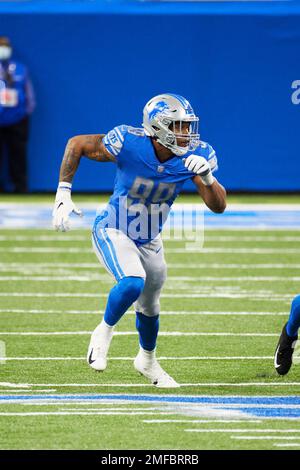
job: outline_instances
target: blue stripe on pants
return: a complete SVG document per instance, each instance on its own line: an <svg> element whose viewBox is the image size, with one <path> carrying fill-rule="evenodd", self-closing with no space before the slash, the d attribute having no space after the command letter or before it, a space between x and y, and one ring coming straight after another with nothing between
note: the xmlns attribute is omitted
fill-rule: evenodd
<svg viewBox="0 0 300 470"><path fill-rule="evenodd" d="M93 237L96 247L98 250L106 266L116 279L118 282L121 278L121 277L117 269L109 248L108 242L104 239L102 235L100 229L97 234L95 230L93 230Z"/></svg>

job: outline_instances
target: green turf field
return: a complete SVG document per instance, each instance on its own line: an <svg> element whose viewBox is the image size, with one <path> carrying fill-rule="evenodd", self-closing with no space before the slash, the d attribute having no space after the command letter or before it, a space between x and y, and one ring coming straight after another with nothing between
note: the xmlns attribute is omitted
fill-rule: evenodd
<svg viewBox="0 0 300 470"><path fill-rule="evenodd" d="M300 204L300 194L279 194L259 194L252 193L254 194L228 194L227 199L228 203L267 203L276 204L280 203L296 204ZM36 193L23 195L7 193L7 194L2 193L0 196L0 203L6 203L4 202L15 203L53 203L54 194L42 194ZM73 192L72 194L72 198L77 204L84 203L105 202L110 198L110 193L100 194L94 194L84 193L84 194ZM193 203L200 202L197 193L189 193L181 194L177 201L180 202Z"/></svg>
<svg viewBox="0 0 300 470"><path fill-rule="evenodd" d="M157 402L119 401L92 402L94 394L159 395L251 396L300 395L299 366L295 365L287 377L279 377L273 369L273 355L280 331L287 318L291 299L299 292L300 268L299 231L251 231L209 230L206 234L204 247L218 250L201 253L185 251L185 241L165 240L165 247L168 270L168 277L161 300L162 310L157 355L162 365L183 387L175 390L161 390L152 386L133 369L133 361L138 349L134 311L128 312L119 323L111 345L108 369L103 373L97 373L87 366L85 359L90 333L101 320L107 293L113 282L99 264L91 248L89 230L76 230L66 234L43 230L0 230L0 345L5 346L7 359L0 367L0 395L91 394L91 401L67 400L60 403L0 402L0 449L291 449L300 447L300 420L239 416L238 412L208 407ZM253 248L268 249L266 253L253 252ZM291 253L285 253L285 248L296 249ZM24 249L16 253L15 247Z"/></svg>

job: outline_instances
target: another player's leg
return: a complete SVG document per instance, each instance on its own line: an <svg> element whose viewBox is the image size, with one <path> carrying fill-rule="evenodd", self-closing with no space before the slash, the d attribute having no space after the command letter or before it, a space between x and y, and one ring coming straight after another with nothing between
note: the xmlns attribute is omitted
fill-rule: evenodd
<svg viewBox="0 0 300 470"><path fill-rule="evenodd" d="M99 371L103 371L107 365L107 356L110 344L112 339L114 327L123 315L136 300L140 295L144 287L144 282L145 274L139 258L139 253L134 243L125 235L116 230L108 229L107 231L103 230L93 231L93 245L98 258L111 275L115 277L117 283L110 291L108 298L103 320L96 328L92 334L87 356L87 361L92 368Z"/></svg>
<svg viewBox="0 0 300 470"><path fill-rule="evenodd" d="M284 375L288 373L291 367L292 363L292 358L294 351L295 345L298 338L298 330L300 326L300 294L292 300L290 315L288 321L284 326L276 348L274 360L274 365L276 370L279 375Z"/></svg>
<svg viewBox="0 0 300 470"><path fill-rule="evenodd" d="M158 252L151 246L149 250L147 246L140 248L142 256L142 261L146 274L146 279L143 291L135 304L136 316L136 327L138 331L140 348L134 362L135 369L151 381L152 384L160 388L176 388L180 386L167 372L163 370L156 358L156 344L159 328L159 313L160 309L159 298L162 287L166 277L166 266L163 254L163 249L158 246ZM163 242L152 242L152 246Z"/></svg>

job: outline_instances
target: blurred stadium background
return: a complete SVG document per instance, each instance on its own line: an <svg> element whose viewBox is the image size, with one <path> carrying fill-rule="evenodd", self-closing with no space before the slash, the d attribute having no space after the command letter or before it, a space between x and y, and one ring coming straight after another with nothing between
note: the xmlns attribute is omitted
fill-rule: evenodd
<svg viewBox="0 0 300 470"><path fill-rule="evenodd" d="M150 97L163 92L173 92L188 97L201 119L201 136L215 147L220 162L219 179L229 191L300 191L299 126L300 106L296 88L300 86L299 78L300 20L300 2L296 0L239 2L188 2L109 0L65 1L32 0L26 1L0 2L1 22L1 34L10 37L15 50L15 56L29 66L37 97L37 107L32 119L31 139L29 153L30 191L55 191L57 184L58 170L67 138L78 133L104 133L119 124L141 125L143 106ZM103 168L88 161L82 161L74 186L75 191L110 191L113 184L115 165L107 165L103 178ZM192 183L186 185L185 190L193 190Z"/></svg>
<svg viewBox="0 0 300 470"><path fill-rule="evenodd" d="M0 447L4 449L173 449L279 449L300 447L300 380L296 365L287 377L278 377L274 369L272 356L293 296L299 293L300 269L299 229L300 213L300 169L299 146L300 91L300 0L272 1L199 2L107 0L0 1L0 31L11 38L17 57L29 66L36 93L37 107L33 115L29 153L29 188L32 195L0 195L0 243L0 350L3 363L0 367L0 421L2 432ZM202 139L212 143L219 158L218 178L229 192L229 207L223 215L205 213L205 245L201 251L187 252L184 240L165 240L169 275L162 298L161 333L157 354L163 365L182 385L175 398L153 387L135 373L131 364L137 347L133 310L123 317L112 345L108 370L102 375L93 374L84 361L89 337L105 307L106 295L112 282L92 253L89 230L97 203L107 201L107 195L83 195L112 191L115 167L82 160L74 181L75 202L85 210L85 222L74 221L80 229L63 235L51 229L51 211L58 180L58 172L67 138L76 134L104 133L118 124L141 125L143 105L151 96L168 91L188 97L200 117ZM180 197L178 202L199 202L199 196L190 194ZM122 402L111 396L107 394L122 394Z"/></svg>

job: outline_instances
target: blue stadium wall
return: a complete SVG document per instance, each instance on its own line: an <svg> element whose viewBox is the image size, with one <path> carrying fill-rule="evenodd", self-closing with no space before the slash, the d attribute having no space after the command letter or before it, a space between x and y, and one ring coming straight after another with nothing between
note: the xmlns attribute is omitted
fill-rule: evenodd
<svg viewBox="0 0 300 470"><path fill-rule="evenodd" d="M0 23L1 35L9 35L15 47L15 56L26 63L30 70L37 97L37 108L32 118L29 152L30 191L48 191L56 189L59 168L65 145L70 136L85 133L105 133L117 124L141 125L142 109L146 101L153 95L169 91L187 96L201 118L201 137L212 144L216 150L219 161L218 179L230 190L267 191L300 191L300 103L300 92L292 88L292 83L300 78L300 8L298 2L286 2L275 5L240 5L172 4L164 5L141 3L112 8L112 3L98 2L87 8L77 2L62 5L63 2L44 2L43 8L30 8L26 5L1 6ZM83 159L73 184L76 191L110 191L113 185L115 168L111 163L100 164ZM187 183L184 189L193 190L193 183Z"/></svg>

